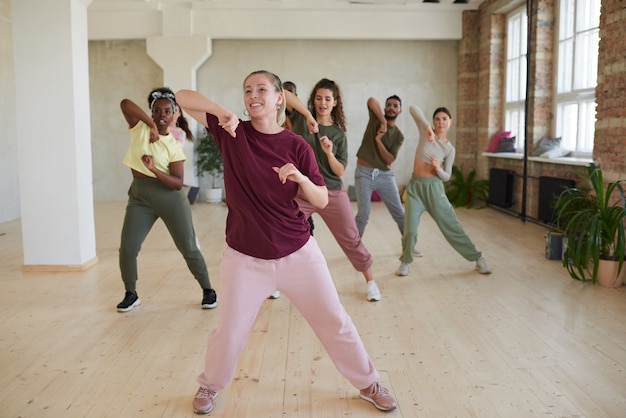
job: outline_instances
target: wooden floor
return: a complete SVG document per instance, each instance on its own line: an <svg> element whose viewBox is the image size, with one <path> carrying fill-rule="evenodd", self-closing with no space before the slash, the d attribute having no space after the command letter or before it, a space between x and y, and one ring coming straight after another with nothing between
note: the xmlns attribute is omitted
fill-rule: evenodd
<svg viewBox="0 0 626 418"><path fill-rule="evenodd" d="M386 415L358 397L358 392L338 373L306 323L286 298L265 301L230 385L221 393L211 417L300 417L305 418L376 417L626 417L626 290L605 289L571 279L558 262L544 258L546 229L492 209L459 209L457 215L495 272L489 276L480 275L446 243L428 215L424 215L418 244L425 256L416 260L408 277L396 277L401 238L383 205L375 202L364 242L375 258L373 270L384 297L379 303L366 302L364 278L351 267L319 217L314 232L327 259L342 301L355 322L384 383L397 397L399 409ZM95 204L98 264L83 273L22 273L22 247L18 220L0 225L0 417L192 417L191 400L197 388L196 375L201 371L208 332L214 328L220 310L200 310L201 292L161 223L151 232L140 254L138 292L144 304L123 315L114 310L123 295L117 255L125 201ZM193 206L194 221L215 288L220 289L219 266L226 206L200 202Z"/></svg>

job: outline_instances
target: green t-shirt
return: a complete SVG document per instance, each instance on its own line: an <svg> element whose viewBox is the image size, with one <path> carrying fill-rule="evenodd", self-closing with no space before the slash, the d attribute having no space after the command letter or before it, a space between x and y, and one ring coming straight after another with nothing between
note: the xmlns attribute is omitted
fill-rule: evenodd
<svg viewBox="0 0 626 418"><path fill-rule="evenodd" d="M380 123L378 117L369 108L369 119L368 124L364 133L361 145L357 153L357 157L365 161L375 168L386 171L390 170L391 166L385 162L378 151L375 139ZM404 136L397 126L392 127L388 126L388 130L382 138L382 143L388 151L395 159L404 140Z"/></svg>
<svg viewBox="0 0 626 418"><path fill-rule="evenodd" d="M306 118L301 114L294 110L289 114L289 118L292 123L292 131L303 137L308 144L313 148L315 156L320 172L324 178L326 185L329 190L340 190L342 187L342 179L333 172L328 161L328 159L314 135L309 133L308 127L306 123ZM326 136L333 142L333 153L336 159L345 167L347 164L347 139L344 131L335 125L327 126L319 124L319 137Z"/></svg>

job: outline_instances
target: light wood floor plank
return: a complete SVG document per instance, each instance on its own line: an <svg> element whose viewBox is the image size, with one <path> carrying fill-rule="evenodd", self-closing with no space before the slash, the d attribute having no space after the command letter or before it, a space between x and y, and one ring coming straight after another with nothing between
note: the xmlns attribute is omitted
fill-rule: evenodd
<svg viewBox="0 0 626 418"><path fill-rule="evenodd" d="M480 275L449 246L428 214L423 215L418 243L425 257L415 259L408 277L395 276L400 250L400 232L382 204L374 202L364 241L374 257L373 273L384 296L379 303L366 302L364 276L354 270L319 217L315 216L315 235L327 259L341 299L357 327L384 383L397 397L399 409L386 415L358 398L358 392L337 371L306 322L286 297L264 301L231 383L219 396L212 417L404 417L619 417L626 411L626 290L605 289L571 279L559 262L544 258L545 229L491 209L456 210L462 224L495 272L489 276ZM117 259L125 202L100 202L95 205L98 264L83 272L22 272L22 245L19 221L0 224L0 417L192 417L191 404L210 331L216 326L219 310L200 310L201 292L160 221L154 227L140 252L138 291L143 304L127 314L116 313L115 306L124 295ZM219 265L224 241L225 205L200 202L192 207L198 237L215 289L220 289Z"/></svg>

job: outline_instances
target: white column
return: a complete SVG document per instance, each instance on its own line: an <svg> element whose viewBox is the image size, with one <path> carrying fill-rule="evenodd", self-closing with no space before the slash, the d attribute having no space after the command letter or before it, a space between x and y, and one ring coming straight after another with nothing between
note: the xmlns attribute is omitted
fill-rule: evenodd
<svg viewBox="0 0 626 418"><path fill-rule="evenodd" d="M161 36L147 38L147 54L163 69L164 77L164 85L175 91L183 88L190 89L196 89L197 84L196 79L197 69L211 56L212 50L211 39L206 36ZM199 181L195 164L195 152L192 145L187 145L184 150L187 157L184 167L185 175L184 183L188 186L199 187ZM187 116L192 132L197 133L197 124L194 119Z"/></svg>
<svg viewBox="0 0 626 418"><path fill-rule="evenodd" d="M22 233L25 270L84 270L97 261L96 255L92 181L87 22L87 10L90 0L12 0L13 31L16 96L16 116Z"/></svg>

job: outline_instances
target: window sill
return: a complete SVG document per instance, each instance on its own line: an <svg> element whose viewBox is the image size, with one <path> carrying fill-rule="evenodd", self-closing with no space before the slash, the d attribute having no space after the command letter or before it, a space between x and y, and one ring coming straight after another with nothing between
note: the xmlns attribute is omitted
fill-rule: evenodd
<svg viewBox="0 0 626 418"><path fill-rule="evenodd" d="M576 166L587 166L593 162L592 158L576 157L570 157L548 158L529 156L527 160L532 161L546 163L558 164ZM522 160L524 156L522 153L489 153L485 152L481 155L490 158L500 158L509 159Z"/></svg>

